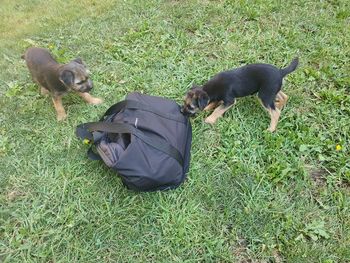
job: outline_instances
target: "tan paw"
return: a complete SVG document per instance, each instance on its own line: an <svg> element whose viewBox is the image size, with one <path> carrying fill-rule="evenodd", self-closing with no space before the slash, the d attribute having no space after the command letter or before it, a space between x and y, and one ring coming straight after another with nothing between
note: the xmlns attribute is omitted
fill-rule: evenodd
<svg viewBox="0 0 350 263"><path fill-rule="evenodd" d="M43 95L48 95L50 93L49 90L45 89L47 88L41 87L40 88L40 94Z"/></svg>
<svg viewBox="0 0 350 263"><path fill-rule="evenodd" d="M209 118L208 116L205 120L205 123L212 124L212 125L215 124L216 120L216 119L209 116Z"/></svg>
<svg viewBox="0 0 350 263"><path fill-rule="evenodd" d="M99 98L91 98L88 103L93 105L97 105L103 103L103 100Z"/></svg>
<svg viewBox="0 0 350 263"><path fill-rule="evenodd" d="M66 119L67 118L67 114L65 113L60 113L62 114L57 114L57 121L62 121Z"/></svg>
<svg viewBox="0 0 350 263"><path fill-rule="evenodd" d="M271 133L276 131L276 128L269 127L267 130L267 131L271 132Z"/></svg>

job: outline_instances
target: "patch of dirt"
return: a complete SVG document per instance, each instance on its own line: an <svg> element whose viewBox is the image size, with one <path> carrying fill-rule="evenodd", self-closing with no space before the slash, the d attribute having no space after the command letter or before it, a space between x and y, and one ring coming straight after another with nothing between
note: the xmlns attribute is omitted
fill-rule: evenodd
<svg viewBox="0 0 350 263"><path fill-rule="evenodd" d="M11 190L7 192L6 196L6 200L11 202L18 198L19 197L26 195L22 192L16 189L15 190Z"/></svg>
<svg viewBox="0 0 350 263"><path fill-rule="evenodd" d="M280 263L284 262L284 261L280 253L276 248L273 252L273 256L274 260L275 263Z"/></svg>
<svg viewBox="0 0 350 263"><path fill-rule="evenodd" d="M350 181L348 180L343 179L341 182L341 186L346 189L349 190L350 190Z"/></svg>
<svg viewBox="0 0 350 263"><path fill-rule="evenodd" d="M247 241L243 238L241 238L237 240L237 242L236 246L232 248L233 253L236 259L237 259L237 263L254 263L258 262L256 261L249 256L247 249Z"/></svg>
<svg viewBox="0 0 350 263"><path fill-rule="evenodd" d="M318 186L322 187L326 185L326 176L327 176L329 172L327 170L323 168L319 168L311 166L308 166L306 167L310 176L310 177L314 183Z"/></svg>

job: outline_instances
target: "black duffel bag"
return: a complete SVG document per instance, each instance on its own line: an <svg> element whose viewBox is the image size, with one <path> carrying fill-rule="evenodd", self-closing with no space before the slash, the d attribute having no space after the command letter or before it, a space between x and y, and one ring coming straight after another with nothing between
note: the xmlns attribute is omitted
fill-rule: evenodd
<svg viewBox="0 0 350 263"><path fill-rule="evenodd" d="M131 93L122 101L110 107L99 121L81 124L76 128L76 133L79 138L91 141L92 145L88 151L89 159L102 159L107 166L115 170L121 178L123 183L130 189L138 191L150 191L172 189L176 188L184 181L189 170L191 141L192 141L192 129L189 119L181 114L179 105L175 102L168 99L136 93Z"/></svg>

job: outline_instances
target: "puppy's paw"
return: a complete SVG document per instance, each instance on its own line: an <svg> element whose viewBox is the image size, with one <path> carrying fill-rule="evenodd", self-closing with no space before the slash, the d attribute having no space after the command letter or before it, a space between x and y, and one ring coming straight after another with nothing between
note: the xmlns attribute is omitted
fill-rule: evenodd
<svg viewBox="0 0 350 263"><path fill-rule="evenodd" d="M276 131L276 128L275 128L270 127L266 130L272 133Z"/></svg>
<svg viewBox="0 0 350 263"><path fill-rule="evenodd" d="M47 95L51 94L50 93L49 90L45 89L47 88L41 87L40 90L40 94L44 96Z"/></svg>
<svg viewBox="0 0 350 263"><path fill-rule="evenodd" d="M60 113L62 114L57 114L57 121L63 121L67 118L67 114L65 113Z"/></svg>
<svg viewBox="0 0 350 263"><path fill-rule="evenodd" d="M205 120L205 123L211 124L212 125L216 123L216 119L209 116L209 118L208 116Z"/></svg>
<svg viewBox="0 0 350 263"><path fill-rule="evenodd" d="M103 103L103 100L102 99L93 97L94 98L89 99L88 103L93 105L97 105Z"/></svg>

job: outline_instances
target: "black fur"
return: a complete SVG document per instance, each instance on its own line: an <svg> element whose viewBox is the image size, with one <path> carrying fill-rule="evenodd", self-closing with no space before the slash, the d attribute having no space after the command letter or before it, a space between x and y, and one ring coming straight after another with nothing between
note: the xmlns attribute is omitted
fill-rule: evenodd
<svg viewBox="0 0 350 263"><path fill-rule="evenodd" d="M198 107L201 111L202 110L208 105L210 99L208 95L206 94L202 94L198 99Z"/></svg>

